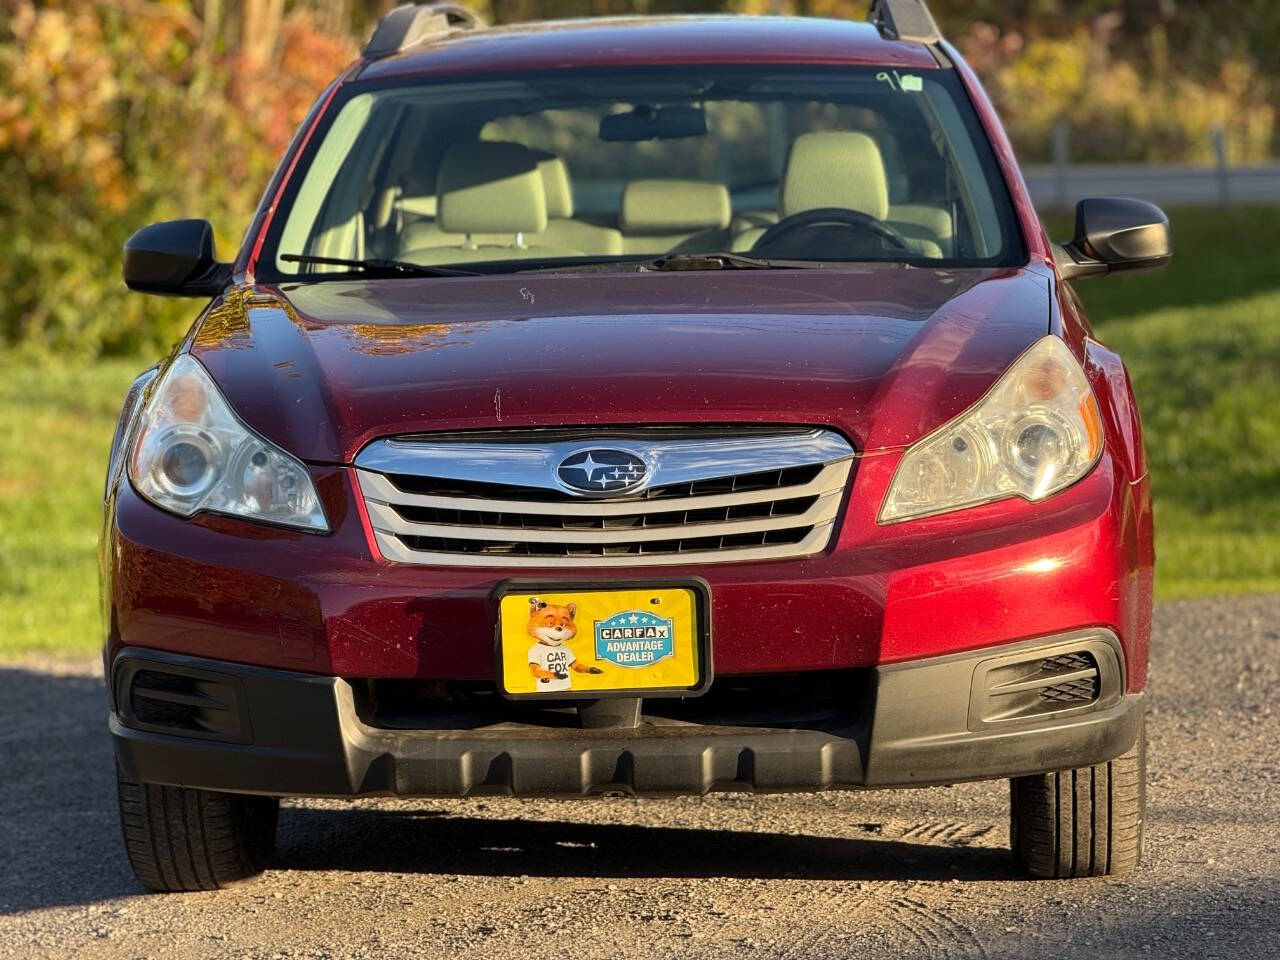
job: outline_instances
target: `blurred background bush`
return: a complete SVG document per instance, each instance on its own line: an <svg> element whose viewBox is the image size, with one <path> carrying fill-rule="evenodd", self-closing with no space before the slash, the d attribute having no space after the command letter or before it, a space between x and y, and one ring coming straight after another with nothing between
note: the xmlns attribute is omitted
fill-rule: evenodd
<svg viewBox="0 0 1280 960"><path fill-rule="evenodd" d="M130 231L153 220L189 215L211 218L224 252L234 248L278 156L319 91L349 60L391 0L4 0L0 7L0 257L0 342L36 353L116 354L154 351L174 341L190 320L190 305L127 296L117 275L117 252ZM1268 0L1205 3L1192 0L932 0L933 11L984 78L1000 107L1024 162L1048 158L1054 125L1066 124L1073 161L1212 162L1211 128L1224 129L1232 163L1261 162L1276 154L1280 85L1263 70L1280 46L1280 3ZM583 15L718 10L865 18L867 0L481 0L472 6L495 22Z"/></svg>

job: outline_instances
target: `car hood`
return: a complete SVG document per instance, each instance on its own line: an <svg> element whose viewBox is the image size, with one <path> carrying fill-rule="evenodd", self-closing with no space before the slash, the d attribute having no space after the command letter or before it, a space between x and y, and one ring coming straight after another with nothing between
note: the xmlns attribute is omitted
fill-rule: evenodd
<svg viewBox="0 0 1280 960"><path fill-rule="evenodd" d="M548 274L326 282L236 288L210 308L195 330L189 349L208 369L241 417L270 439L309 462L349 463L364 444L379 436L445 430L596 424L725 423L824 425L840 429L862 450L908 445L975 402L1025 348L1048 331L1051 279L1038 269L932 270L893 265L835 270Z"/></svg>

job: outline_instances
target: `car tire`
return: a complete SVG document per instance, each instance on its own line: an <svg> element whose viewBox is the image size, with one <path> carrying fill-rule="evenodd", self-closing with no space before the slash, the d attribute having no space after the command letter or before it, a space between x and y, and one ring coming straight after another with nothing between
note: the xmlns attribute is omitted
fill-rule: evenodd
<svg viewBox="0 0 1280 960"><path fill-rule="evenodd" d="M1056 879L1125 875L1136 869L1142 853L1145 801L1146 747L1144 729L1140 729L1137 742L1127 753L1107 763L1011 780L1011 846L1018 864L1034 877Z"/></svg>
<svg viewBox="0 0 1280 960"><path fill-rule="evenodd" d="M119 810L126 853L137 879L149 890L160 892L201 891L220 889L261 873L269 864L274 853L278 806L278 798L232 794L130 781L117 773Z"/></svg>

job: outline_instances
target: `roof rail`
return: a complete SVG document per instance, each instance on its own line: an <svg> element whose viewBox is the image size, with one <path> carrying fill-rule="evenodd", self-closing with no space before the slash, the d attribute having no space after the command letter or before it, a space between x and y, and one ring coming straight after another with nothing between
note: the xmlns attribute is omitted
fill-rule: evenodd
<svg viewBox="0 0 1280 960"><path fill-rule="evenodd" d="M362 50L362 57L372 60L401 52L427 40L439 37L456 30L472 30L484 26L480 18L462 6L450 3L429 3L419 4L407 3L394 9L383 18Z"/></svg>
<svg viewBox="0 0 1280 960"><path fill-rule="evenodd" d="M942 36L924 0L874 0L868 18L885 38L936 45L942 41Z"/></svg>

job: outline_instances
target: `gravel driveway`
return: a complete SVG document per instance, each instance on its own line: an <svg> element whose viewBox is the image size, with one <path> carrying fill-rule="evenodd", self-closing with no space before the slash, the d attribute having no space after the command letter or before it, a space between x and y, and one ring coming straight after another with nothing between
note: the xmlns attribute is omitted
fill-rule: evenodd
<svg viewBox="0 0 1280 960"><path fill-rule="evenodd" d="M914 791L672 800L289 803L282 812L277 868L261 879L221 893L143 897L126 867L118 833L103 689L94 664L0 666L0 758L7 774L0 788L0 957L562 957L989 958L1060 957L1280 958L1280 597L1170 603L1158 609L1152 685L1148 852L1142 872L1122 881L1028 882L1016 878L1007 859L1007 787L1003 782Z"/></svg>

